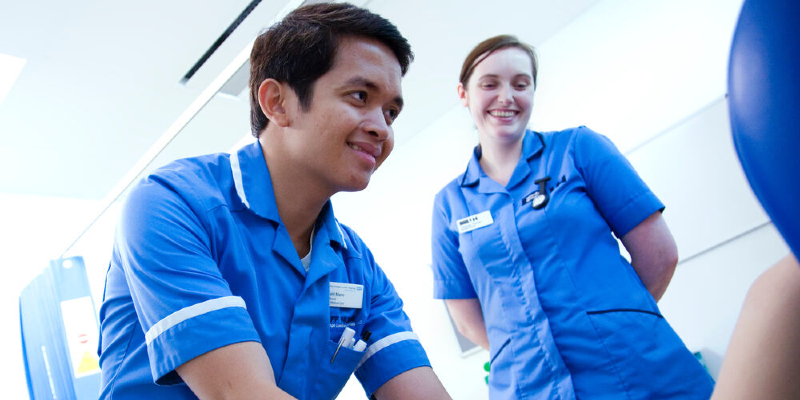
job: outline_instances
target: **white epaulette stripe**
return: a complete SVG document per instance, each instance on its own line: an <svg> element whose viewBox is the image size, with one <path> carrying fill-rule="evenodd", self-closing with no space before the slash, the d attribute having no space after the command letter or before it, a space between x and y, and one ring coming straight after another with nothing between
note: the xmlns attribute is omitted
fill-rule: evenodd
<svg viewBox="0 0 800 400"><path fill-rule="evenodd" d="M372 356L381 350L389 346L403 341L410 340L418 341L419 339L417 334L413 332L408 331L404 332L401 332L390 335L379 340L374 343L367 348L364 355L356 367L357 369Z"/></svg>
<svg viewBox="0 0 800 400"><path fill-rule="evenodd" d="M238 307L246 308L244 300L238 296L228 296L209 300L183 308L167 316L152 326L145 334L146 344L149 345L154 339L167 330L180 323L187 320L207 313L225 308Z"/></svg>
<svg viewBox="0 0 800 400"><path fill-rule="evenodd" d="M242 180L242 176L238 154L238 150L237 152L233 152L230 156L230 160L232 173L235 187L237 194L240 198L244 205L248 208L250 208L249 203L247 200L243 186Z"/></svg>
<svg viewBox="0 0 800 400"><path fill-rule="evenodd" d="M341 236L341 242L344 249L346 249L348 248L347 244L343 230L337 220L336 223L336 225Z"/></svg>

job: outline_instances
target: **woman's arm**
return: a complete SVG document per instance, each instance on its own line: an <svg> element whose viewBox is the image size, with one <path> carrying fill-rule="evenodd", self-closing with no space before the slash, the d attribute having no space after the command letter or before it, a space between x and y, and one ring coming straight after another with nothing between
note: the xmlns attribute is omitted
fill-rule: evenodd
<svg viewBox="0 0 800 400"><path fill-rule="evenodd" d="M648 290L657 302L665 292L674 273L678 260L677 246L660 212L655 212L622 237L621 241L631 256L631 264Z"/></svg>
<svg viewBox="0 0 800 400"><path fill-rule="evenodd" d="M461 334L474 343L479 345L489 351L489 343L480 302L476 297L469 299L449 299L445 301L451 316L455 323L457 328Z"/></svg>

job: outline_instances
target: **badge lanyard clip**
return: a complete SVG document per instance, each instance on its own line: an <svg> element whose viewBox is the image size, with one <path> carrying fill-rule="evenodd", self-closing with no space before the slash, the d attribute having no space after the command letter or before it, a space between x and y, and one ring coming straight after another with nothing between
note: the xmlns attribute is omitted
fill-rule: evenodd
<svg viewBox="0 0 800 400"><path fill-rule="evenodd" d="M538 185L538 189L534 192L526 196L523 200L523 205L530 202L533 209L541 209L546 206L549 201L549 192L547 189L547 183L550 179L550 176L546 176L546 177L535 180L534 183Z"/></svg>

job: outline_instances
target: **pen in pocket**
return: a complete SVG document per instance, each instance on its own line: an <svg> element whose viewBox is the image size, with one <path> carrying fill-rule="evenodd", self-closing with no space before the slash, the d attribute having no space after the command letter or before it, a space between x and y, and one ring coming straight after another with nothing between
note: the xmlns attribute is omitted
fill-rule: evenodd
<svg viewBox="0 0 800 400"><path fill-rule="evenodd" d="M346 327L338 343L336 350L331 358L330 363L333 363L338 353L342 346L349 347L352 340L355 334L354 330L348 327Z"/></svg>
<svg viewBox="0 0 800 400"><path fill-rule="evenodd" d="M360 340L353 346L353 350L358 351L364 351L366 347L366 343L369 339L372 333L368 331L364 331Z"/></svg>

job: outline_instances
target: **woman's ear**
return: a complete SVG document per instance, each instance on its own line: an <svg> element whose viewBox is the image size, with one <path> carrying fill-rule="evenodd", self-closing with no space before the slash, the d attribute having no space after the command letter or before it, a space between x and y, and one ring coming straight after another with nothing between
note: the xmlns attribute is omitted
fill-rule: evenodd
<svg viewBox="0 0 800 400"><path fill-rule="evenodd" d="M467 95L466 89L462 83L459 83L457 87L458 95L460 99L462 106L467 107L468 107L469 103Z"/></svg>
<svg viewBox="0 0 800 400"><path fill-rule="evenodd" d="M287 110L286 102L288 101L288 86L271 78L265 80L259 85L258 94L258 99L261 110L270 122L282 127L288 126L290 119Z"/></svg>

